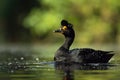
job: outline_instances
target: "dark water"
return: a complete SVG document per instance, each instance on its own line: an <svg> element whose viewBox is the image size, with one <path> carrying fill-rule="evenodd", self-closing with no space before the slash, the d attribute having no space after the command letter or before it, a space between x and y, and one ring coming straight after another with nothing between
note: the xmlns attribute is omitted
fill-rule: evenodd
<svg viewBox="0 0 120 80"><path fill-rule="evenodd" d="M0 80L120 80L120 65L118 64L90 64L93 66L88 65L84 65L84 66L79 65L79 68L77 63L77 65L74 64L70 65L63 65L65 64L60 65L55 68L55 62L49 61L50 62L45 62L45 61L43 62L35 62L37 63L27 62L23 63L17 62L1 63L0 66Z"/></svg>
<svg viewBox="0 0 120 80"><path fill-rule="evenodd" d="M22 49L22 51L20 50L14 51L14 49L12 50L6 50L0 51L0 80L120 80L120 66L119 61L120 61L119 57L120 55L118 53L113 59L115 60L113 60L108 64L75 64L77 63L71 64L59 64L55 65L55 62L52 61L52 59L40 57L42 55L38 55L41 53L34 52L30 50L28 52L28 48L27 51L26 51Z"/></svg>

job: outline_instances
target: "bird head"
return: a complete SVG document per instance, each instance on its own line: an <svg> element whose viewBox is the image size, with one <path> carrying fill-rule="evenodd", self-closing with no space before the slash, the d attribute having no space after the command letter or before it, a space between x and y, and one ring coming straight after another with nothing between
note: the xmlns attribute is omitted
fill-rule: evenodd
<svg viewBox="0 0 120 80"><path fill-rule="evenodd" d="M69 21L63 20L61 21L61 25L60 29L55 30L54 32L57 33L61 33L66 37L70 37L74 36L74 31L72 27L74 26L70 23L67 22Z"/></svg>

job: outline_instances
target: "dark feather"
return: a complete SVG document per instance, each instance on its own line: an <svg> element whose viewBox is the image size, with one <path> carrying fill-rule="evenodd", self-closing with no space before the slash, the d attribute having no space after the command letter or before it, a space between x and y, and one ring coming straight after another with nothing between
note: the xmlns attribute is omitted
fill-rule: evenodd
<svg viewBox="0 0 120 80"><path fill-rule="evenodd" d="M71 55L73 61L84 63L107 63L111 58L114 54L113 55L113 51L108 51L96 50L89 48L82 48L80 49L74 49L69 51L69 55Z"/></svg>

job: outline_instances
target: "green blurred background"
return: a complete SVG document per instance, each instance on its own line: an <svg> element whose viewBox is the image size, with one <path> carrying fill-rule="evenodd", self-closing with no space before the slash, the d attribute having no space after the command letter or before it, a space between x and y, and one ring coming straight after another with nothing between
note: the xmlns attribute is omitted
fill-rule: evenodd
<svg viewBox="0 0 120 80"><path fill-rule="evenodd" d="M76 37L75 42L85 45L94 44L120 44L120 0L63 0L14 0L0 0L0 43L41 43L45 42L54 44L54 43L59 40L60 41L64 38L58 37L57 38L58 34L53 34L52 31L60 27L60 20L65 19L72 23L76 32Z"/></svg>
<svg viewBox="0 0 120 80"><path fill-rule="evenodd" d="M67 20L74 25L74 28L76 32L76 36L74 44L75 47L81 47L85 45L93 45L97 46L104 45L112 45L119 46L120 42L120 0L63 0L14 0L0 0L0 44L35 44L35 45L39 44L42 46L50 44L50 46L49 47L53 45L62 44L63 40L63 36L62 35L53 33L53 29L54 30L60 27L60 23L62 19L66 19Z"/></svg>

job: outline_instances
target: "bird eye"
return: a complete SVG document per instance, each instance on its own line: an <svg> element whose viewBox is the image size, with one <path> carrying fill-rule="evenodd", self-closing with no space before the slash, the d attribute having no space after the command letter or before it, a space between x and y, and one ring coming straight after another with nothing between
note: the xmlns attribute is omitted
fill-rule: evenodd
<svg viewBox="0 0 120 80"><path fill-rule="evenodd" d="M64 30L67 30L67 27L65 26L64 25L62 29Z"/></svg>

